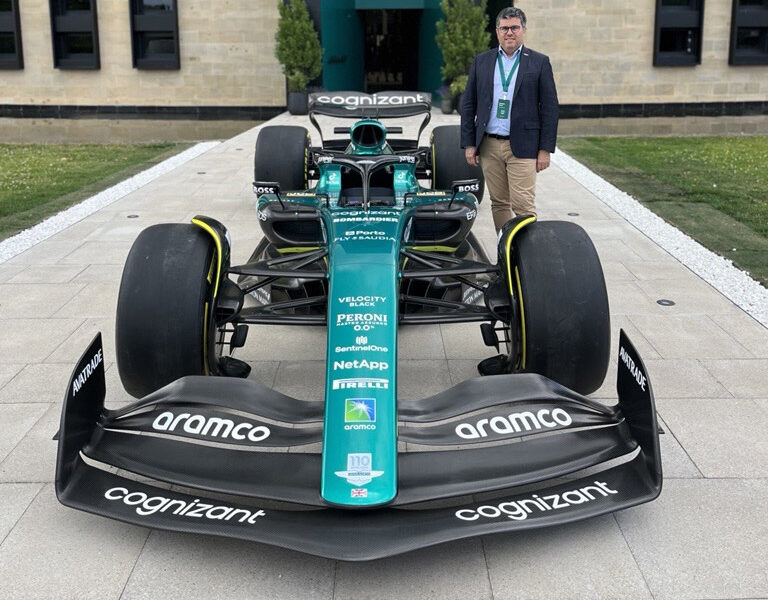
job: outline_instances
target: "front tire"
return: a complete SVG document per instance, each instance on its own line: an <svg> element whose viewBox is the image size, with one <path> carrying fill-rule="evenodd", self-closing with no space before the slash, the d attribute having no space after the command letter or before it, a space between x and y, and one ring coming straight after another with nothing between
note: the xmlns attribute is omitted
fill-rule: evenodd
<svg viewBox="0 0 768 600"><path fill-rule="evenodd" d="M280 125L263 127L259 132L255 146L254 163L254 181L278 182L282 190L305 190L308 186L307 172L308 168L309 134L305 127Z"/></svg>
<svg viewBox="0 0 768 600"><path fill-rule="evenodd" d="M607 292L599 258L590 238L579 225L563 221L534 222L518 232L514 239L511 288L514 292L519 324L517 333L519 353L509 361L520 371L538 373L582 394L592 393L602 385L608 367L610 348L610 320Z"/></svg>
<svg viewBox="0 0 768 600"><path fill-rule="evenodd" d="M432 189L447 190L451 188L451 183L456 180L478 179L480 183L480 189L476 195L479 202L482 198L484 191L484 177L480 167L470 166L466 161L464 151L461 147L459 126L448 125L434 127L431 135L432 173Z"/></svg>
<svg viewBox="0 0 768 600"><path fill-rule="evenodd" d="M123 386L133 397L142 397L183 376L211 374L216 364L216 356L208 356L215 330L212 320L212 262L216 256L212 238L200 228L191 224L160 224L144 229L134 243L125 264L118 297L116 327L117 363Z"/></svg>

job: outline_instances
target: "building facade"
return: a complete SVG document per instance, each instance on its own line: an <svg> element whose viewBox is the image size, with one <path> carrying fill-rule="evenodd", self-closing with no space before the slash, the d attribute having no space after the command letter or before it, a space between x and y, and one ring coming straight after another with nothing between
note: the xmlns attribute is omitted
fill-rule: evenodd
<svg viewBox="0 0 768 600"><path fill-rule="evenodd" d="M0 0L0 118L65 118L70 117L214 120L263 119L283 111L286 102L284 77L274 55L278 0L225 0L213 4L196 0ZM768 113L768 0L646 0L642 2L596 0L534 0L528 5L517 3L528 15L527 45L551 56L564 118L678 117L687 115L765 117ZM385 89L433 91L440 85L441 56L434 41L435 23L441 16L438 0L308 0L308 5L324 46L323 73L315 84L329 90L375 91ZM488 2L488 14L493 16L506 2Z"/></svg>

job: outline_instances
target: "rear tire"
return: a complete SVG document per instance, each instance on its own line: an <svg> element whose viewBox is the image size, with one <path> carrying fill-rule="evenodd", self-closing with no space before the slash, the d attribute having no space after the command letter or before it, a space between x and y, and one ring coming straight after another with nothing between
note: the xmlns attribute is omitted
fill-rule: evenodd
<svg viewBox="0 0 768 600"><path fill-rule="evenodd" d="M254 165L254 181L278 182L282 190L307 190L307 178L309 143L309 133L305 127L295 126L266 126L260 130L255 146Z"/></svg>
<svg viewBox="0 0 768 600"><path fill-rule="evenodd" d="M480 167L471 166L466 162L465 155L460 143L460 127L451 125L434 127L431 135L432 173L432 188L439 190L449 190L453 181L468 179L478 179L480 183L480 190L476 195L479 202L482 198L484 190L484 177Z"/></svg>
<svg viewBox="0 0 768 600"><path fill-rule="evenodd" d="M211 336L215 334L213 322L208 321L206 330L206 304L211 302L211 285L208 280L215 251L213 240L200 228L191 224L161 224L152 226L141 232L130 250L123 272L118 299L116 321L117 364L124 388L135 397L142 397L183 376L210 374L209 363L216 364L216 357L207 357L206 342L212 349Z"/></svg>
<svg viewBox="0 0 768 600"><path fill-rule="evenodd" d="M602 385L608 366L610 347L610 320L607 292L599 257L587 233L577 224L561 221L535 222L523 228L515 237L514 269L512 287L517 297L520 326L520 343L519 370L538 373L582 394L592 393Z"/></svg>

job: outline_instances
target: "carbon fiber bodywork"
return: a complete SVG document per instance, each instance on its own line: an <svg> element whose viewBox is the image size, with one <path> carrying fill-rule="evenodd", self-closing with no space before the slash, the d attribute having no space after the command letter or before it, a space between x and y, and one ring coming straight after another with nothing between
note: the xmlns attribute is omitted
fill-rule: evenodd
<svg viewBox="0 0 768 600"><path fill-rule="evenodd" d="M321 455L300 450L322 438L323 403L295 400L249 380L202 377L185 377L118 411L104 409L105 383L100 334L84 354L70 381L62 417L56 476L56 494L64 505L143 526L252 540L343 560L370 560L464 537L562 524L626 508L654 499L661 492L662 476L653 393L641 360L622 330L617 385L619 401L616 407L605 407L540 376L531 374L502 375L468 380L431 398L398 404L398 440L422 449L398 454L398 495L386 508L351 510L332 507L320 496Z"/></svg>

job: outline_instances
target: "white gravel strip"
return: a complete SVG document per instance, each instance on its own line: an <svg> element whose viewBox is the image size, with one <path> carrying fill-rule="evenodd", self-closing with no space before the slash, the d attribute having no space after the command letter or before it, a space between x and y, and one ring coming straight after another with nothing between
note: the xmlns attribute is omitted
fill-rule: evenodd
<svg viewBox="0 0 768 600"><path fill-rule="evenodd" d="M745 272L735 267L731 261L712 252L656 215L629 195L615 187L558 148L556 153L552 155L552 162L671 255L765 326L768 327L768 291Z"/></svg>
<svg viewBox="0 0 768 600"><path fill-rule="evenodd" d="M162 175L193 159L221 143L217 141L200 143L149 168L71 207L12 237L0 242L0 263L4 262L118 200L156 179Z"/></svg>

